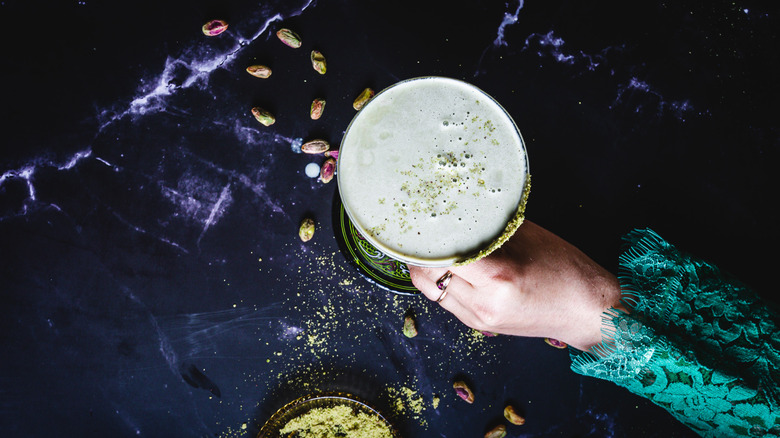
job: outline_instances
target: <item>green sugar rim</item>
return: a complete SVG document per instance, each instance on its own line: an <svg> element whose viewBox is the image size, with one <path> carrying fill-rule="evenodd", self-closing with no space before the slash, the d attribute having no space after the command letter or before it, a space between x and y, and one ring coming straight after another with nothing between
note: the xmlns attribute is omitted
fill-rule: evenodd
<svg viewBox="0 0 780 438"><path fill-rule="evenodd" d="M491 243L488 247L482 250L474 256L462 260L455 263L454 266L463 266L479 260L487 256L500 247L513 236L516 231L524 221L525 217L525 211L528 197L530 193L531 181L531 177L528 173L520 202L516 211L513 217L508 223L502 233L495 239Z"/></svg>

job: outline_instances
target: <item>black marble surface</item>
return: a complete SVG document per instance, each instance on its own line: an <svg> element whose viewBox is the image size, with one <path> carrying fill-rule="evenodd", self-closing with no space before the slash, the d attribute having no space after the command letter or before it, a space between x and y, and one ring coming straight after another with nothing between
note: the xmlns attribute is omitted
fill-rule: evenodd
<svg viewBox="0 0 780 438"><path fill-rule="evenodd" d="M504 403L513 402L527 418L525 426L510 426L508 437L688 437L694 435L657 407L610 384L570 373L568 355L536 339L478 337L424 298L393 296L365 281L339 253L330 218L336 186L305 177L304 166L323 159L292 152L295 139L325 138L337 145L354 112L350 102L366 85L378 90L409 76L440 75L469 80L498 99L515 119L526 140L534 183L527 216L570 241L614 272L622 234L635 227L650 227L682 248L713 261L776 303L778 120L778 6L768 1L585 2L569 1L450 2L436 1L205 1L131 2L3 0L0 72L3 135L0 144L0 424L4 436L254 436L271 413L290 398L320 389L352 389L386 411L406 437L478 437L500 420ZM476 402L469 406L454 396L450 383L462 376L475 387ZM287 26L301 34L304 46L296 51L279 43L273 32ZM409 340L400 333L403 314L411 307L418 317L421 335ZM304 245L297 237L298 222L308 215L319 221L315 238ZM216 17L230 22L228 32L210 39L201 33L201 24ZM249 114L254 105L265 106L277 115L277 124L263 128ZM309 51L323 51L330 70L322 77L310 68ZM275 73L266 81L249 76L243 69L253 63L268 64ZM324 117L314 123L307 115L314 96L328 99Z"/></svg>

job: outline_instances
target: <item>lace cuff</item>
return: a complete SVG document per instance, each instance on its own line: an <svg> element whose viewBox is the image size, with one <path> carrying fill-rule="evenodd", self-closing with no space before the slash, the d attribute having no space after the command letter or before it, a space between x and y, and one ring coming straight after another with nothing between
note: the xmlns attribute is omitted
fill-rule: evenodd
<svg viewBox="0 0 780 438"><path fill-rule="evenodd" d="M777 403L778 349L780 339L776 325L776 314L764 306L750 290L724 275L715 267L682 254L650 230L632 232L626 239L630 245L621 258L620 280L623 288L623 303L632 310L630 316L613 308L605 314L604 341L588 352L572 353L572 369L577 373L611 381L665 408L673 415L703 436L780 436L780 410Z"/></svg>

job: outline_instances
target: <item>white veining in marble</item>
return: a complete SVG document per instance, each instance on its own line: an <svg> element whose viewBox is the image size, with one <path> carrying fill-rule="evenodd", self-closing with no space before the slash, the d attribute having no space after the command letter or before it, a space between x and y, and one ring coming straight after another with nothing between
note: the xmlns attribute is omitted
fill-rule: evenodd
<svg viewBox="0 0 780 438"><path fill-rule="evenodd" d="M315 0L307 0L299 7L285 14L261 9L258 13L267 15L250 35L241 35L232 29L223 36L232 39L232 45L226 49L214 50L203 38L192 41L177 54L167 56L160 72L141 79L138 91L128 102L118 102L98 111L96 115L98 126L94 139L129 117L133 124L144 118L165 114L187 117L188 112L171 105L171 98L177 93L190 88L210 95L209 80L214 71L227 68L253 42L269 35L269 29L274 23L302 14ZM194 245L198 245L208 230L215 226L231 205L231 184L249 189L274 213L284 213L280 203L267 194L264 179L268 171L259 168L252 176L234 169L226 169L214 163L207 163L218 174L227 175L229 181L212 190L213 182L203 180L179 196L176 190L161 183L161 195L173 204L177 214L187 215L199 224L200 231ZM59 202L42 202L36 194L36 174L44 168L65 172L77 172L83 163L94 160L118 172L125 170L153 174L151 169L126 169L114 163L114 159L99 156L95 154L93 145L86 145L61 161L55 161L45 156L33 157L15 168L3 170L0 176L0 189L12 181L22 181L26 187L26 196L17 210L0 217L0 221L50 209L67 214ZM231 131L240 142L251 145L272 143L293 144L299 139L292 136L286 136L275 131L263 132L241 121L235 121ZM184 252L187 244L175 242L160 232L138 224L121 211L108 207L114 216L133 231L151 236ZM185 175L177 186L187 186L193 177ZM258 17L246 17L245 21L250 23Z"/></svg>

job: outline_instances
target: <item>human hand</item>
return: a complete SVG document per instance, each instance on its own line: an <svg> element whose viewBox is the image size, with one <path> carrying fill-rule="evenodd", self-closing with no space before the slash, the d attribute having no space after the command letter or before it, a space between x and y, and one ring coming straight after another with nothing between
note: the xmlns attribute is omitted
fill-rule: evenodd
<svg viewBox="0 0 780 438"><path fill-rule="evenodd" d="M443 308L451 312L467 326L483 331L522 336L555 338L581 350L586 350L601 341L602 316L604 311L613 306L619 308L620 288L616 277L597 264L578 249L552 233L526 220L511 238L486 258L464 266L445 268L423 268L409 265L412 282L428 298L435 301L442 295L435 282L449 270L454 274L447 288L447 295L439 302Z"/></svg>

